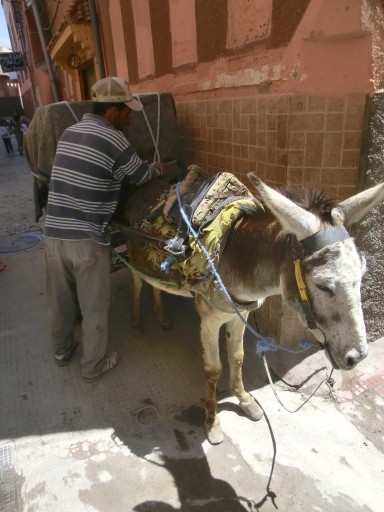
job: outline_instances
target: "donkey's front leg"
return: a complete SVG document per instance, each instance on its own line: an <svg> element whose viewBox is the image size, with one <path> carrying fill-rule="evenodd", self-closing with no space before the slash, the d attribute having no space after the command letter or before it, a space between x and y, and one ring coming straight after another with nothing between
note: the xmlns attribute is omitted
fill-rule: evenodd
<svg viewBox="0 0 384 512"><path fill-rule="evenodd" d="M262 410L251 395L245 391L242 376L242 368L244 356L243 343L243 338L245 326L239 317L235 316L232 320L227 323L226 328L226 335L227 353L229 365L230 379L230 390L239 400L241 408L247 416L253 420L257 421L261 419L263 415L263 411ZM246 319L248 315L242 315Z"/></svg>
<svg viewBox="0 0 384 512"><path fill-rule="evenodd" d="M200 316L201 322L201 339L203 354L205 376L206 378L206 410L205 427L208 441L212 444L220 444L224 439L217 413L216 386L222 370L219 352L219 332L221 325L227 320L222 318L222 314L213 309L201 296L196 295L196 308Z"/></svg>
<svg viewBox="0 0 384 512"><path fill-rule="evenodd" d="M133 327L140 330L142 327L141 300L141 294L143 285L143 281L139 274L133 271L131 275L132 277L132 289L133 311Z"/></svg>

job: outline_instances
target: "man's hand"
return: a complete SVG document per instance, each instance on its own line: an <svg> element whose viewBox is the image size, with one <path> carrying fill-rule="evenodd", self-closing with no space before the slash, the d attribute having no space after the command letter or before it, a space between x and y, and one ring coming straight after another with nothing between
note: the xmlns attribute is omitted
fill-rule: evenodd
<svg viewBox="0 0 384 512"><path fill-rule="evenodd" d="M164 176L166 172L167 164L163 162L156 162L156 167L160 169L162 178Z"/></svg>

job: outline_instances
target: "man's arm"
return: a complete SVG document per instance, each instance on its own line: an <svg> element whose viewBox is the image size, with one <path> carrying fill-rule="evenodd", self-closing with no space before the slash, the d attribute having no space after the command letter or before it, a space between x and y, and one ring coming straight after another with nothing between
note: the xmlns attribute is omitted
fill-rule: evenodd
<svg viewBox="0 0 384 512"><path fill-rule="evenodd" d="M140 186L155 178L164 176L166 168L166 164L162 162L150 164L141 159L131 146L128 146L118 157L113 167L114 177L119 181L125 184Z"/></svg>

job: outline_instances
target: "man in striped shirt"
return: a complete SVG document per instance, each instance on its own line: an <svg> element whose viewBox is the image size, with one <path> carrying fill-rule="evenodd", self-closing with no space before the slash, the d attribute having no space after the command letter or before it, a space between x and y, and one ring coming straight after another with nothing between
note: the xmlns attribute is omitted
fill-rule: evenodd
<svg viewBox="0 0 384 512"><path fill-rule="evenodd" d="M48 306L52 341L55 361L60 366L67 364L71 358L76 347L74 336L78 304L82 315L83 349L81 360L82 380L92 382L115 367L119 359L117 352L107 352L108 336L108 314L110 302L110 271L108 226L116 208L122 183L138 186L163 175L165 163L148 164L139 157L121 131L129 124L130 110L140 111L144 106L133 97L126 82L116 77L107 77L97 82L92 89L95 113L84 115L81 121L65 130L58 144L51 175L44 232Z"/></svg>

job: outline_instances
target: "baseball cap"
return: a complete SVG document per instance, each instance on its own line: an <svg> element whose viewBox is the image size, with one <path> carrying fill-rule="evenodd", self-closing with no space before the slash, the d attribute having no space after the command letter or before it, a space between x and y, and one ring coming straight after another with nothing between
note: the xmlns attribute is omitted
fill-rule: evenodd
<svg viewBox="0 0 384 512"><path fill-rule="evenodd" d="M115 103L123 102L131 109L135 111L140 111L143 109L143 105L137 99L136 101L130 91L128 83L123 79L116 77L106 77L95 83L92 87L92 100L96 102Z"/></svg>

